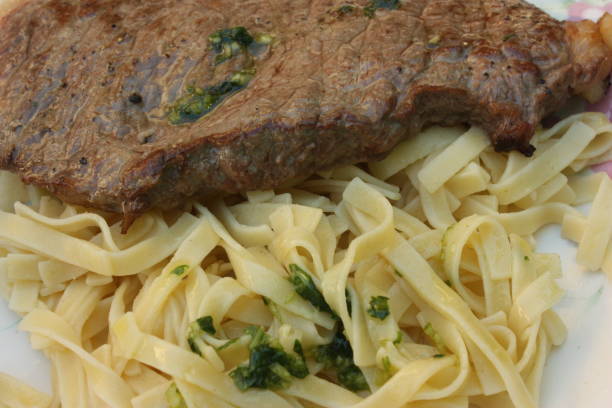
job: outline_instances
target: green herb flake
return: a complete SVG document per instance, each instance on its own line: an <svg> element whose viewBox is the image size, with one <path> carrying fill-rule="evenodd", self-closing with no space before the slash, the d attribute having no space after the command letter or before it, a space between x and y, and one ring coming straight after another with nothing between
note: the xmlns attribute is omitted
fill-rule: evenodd
<svg viewBox="0 0 612 408"><path fill-rule="evenodd" d="M190 350L195 353L201 356L202 354L200 345L197 338L190 336L188 336L187 340Z"/></svg>
<svg viewBox="0 0 612 408"><path fill-rule="evenodd" d="M256 72L252 69L244 69L234 73L230 79L230 83L234 86L238 86L243 87L247 85L253 77Z"/></svg>
<svg viewBox="0 0 612 408"><path fill-rule="evenodd" d="M529 261L531 259L529 257L525 255L524 258L525 261Z"/></svg>
<svg viewBox="0 0 612 408"><path fill-rule="evenodd" d="M274 39L274 36L269 34L257 34L255 38L255 42L261 44L267 45L272 43Z"/></svg>
<svg viewBox="0 0 612 408"><path fill-rule="evenodd" d="M399 332L398 330L396 338L393 340L393 344L396 345L400 345L403 340L403 334L400 330Z"/></svg>
<svg viewBox="0 0 612 408"><path fill-rule="evenodd" d="M432 357L438 359L438 358L442 358L446 355L442 354L436 354Z"/></svg>
<svg viewBox="0 0 612 408"><path fill-rule="evenodd" d="M291 383L291 375L285 367L277 362L284 358L285 353L275 348L265 345L261 345L251 351L248 365L241 365L229 373L235 384L241 391L245 391L251 388L272 389L278 389L285 388Z"/></svg>
<svg viewBox="0 0 612 408"><path fill-rule="evenodd" d="M377 383L382 385L390 379L397 371L397 370L392 364L389 356L384 356L381 361L382 365L382 372L377 377Z"/></svg>
<svg viewBox="0 0 612 408"><path fill-rule="evenodd" d="M517 35L513 33L512 34L508 34L503 37L503 42L505 42L518 37L517 36Z"/></svg>
<svg viewBox="0 0 612 408"><path fill-rule="evenodd" d="M239 340L240 340L240 337L239 337L229 340L222 345L216 348L217 351L220 351L225 349L228 348L234 344Z"/></svg>
<svg viewBox="0 0 612 408"><path fill-rule="evenodd" d="M441 336L439 334L433 327L431 323L427 323L424 327L423 329L425 334L430 338L438 350L442 353L446 352L446 347L443 341Z"/></svg>
<svg viewBox="0 0 612 408"><path fill-rule="evenodd" d="M345 295L347 311L348 311L349 317L352 317L352 300L350 292L349 293L348 289L345 289Z"/></svg>
<svg viewBox="0 0 612 408"><path fill-rule="evenodd" d="M244 69L233 74L230 79L222 82L216 85L205 88L199 88L191 86L187 88L187 94L176 100L173 105L169 110L167 116L169 122L174 125L178 125L187 123L191 123L196 121L210 112L228 97L246 87L255 74L254 69Z"/></svg>
<svg viewBox="0 0 612 408"><path fill-rule="evenodd" d="M245 329L245 334L250 336L251 338L249 345L249 349L253 349L262 344L266 344L270 341L269 337L261 327L257 326L251 326Z"/></svg>
<svg viewBox="0 0 612 408"><path fill-rule="evenodd" d="M428 43L428 45L430 48L439 45L439 44L441 40L441 36L439 35L434 35L433 37L429 38Z"/></svg>
<svg viewBox="0 0 612 408"><path fill-rule="evenodd" d="M244 332L252 337L249 346L250 354L248 364L239 366L229 373L235 384L242 392L251 388L270 389L283 389L290 385L294 378L304 378L309 374L301 344L297 339L294 343L293 353L286 353L280 345L274 344L261 327L250 327Z"/></svg>
<svg viewBox="0 0 612 408"><path fill-rule="evenodd" d="M366 312L372 317L378 319L383 320L390 314L388 302L389 298L382 296L373 296L370 301L370 307Z"/></svg>
<svg viewBox="0 0 612 408"><path fill-rule="evenodd" d="M182 275L189 270L189 266L187 265L181 265L176 267L170 272L170 273L177 276L181 276Z"/></svg>
<svg viewBox="0 0 612 408"><path fill-rule="evenodd" d="M212 316L206 316L199 318L190 324L188 329L187 342L192 352L193 352L201 356L203 348L207 346L205 339L205 334L215 335L216 331L213 322Z"/></svg>
<svg viewBox="0 0 612 408"><path fill-rule="evenodd" d="M355 10L355 6L347 4L340 6L337 10L340 15L346 15L351 13Z"/></svg>
<svg viewBox="0 0 612 408"><path fill-rule="evenodd" d="M399 0L371 0L368 4L363 10L365 15L370 18L374 18L376 10L381 9L389 9L391 10L398 9L400 4Z"/></svg>
<svg viewBox="0 0 612 408"><path fill-rule="evenodd" d="M216 330L213 323L213 320L212 316L205 316L196 320L197 323L200 328L207 333L213 336L216 332Z"/></svg>
<svg viewBox="0 0 612 408"><path fill-rule="evenodd" d="M238 26L233 28L221 29L210 35L208 39L212 49L217 54L215 58L215 64L219 64L232 58L240 53L244 52L249 45L253 43L254 39L245 27Z"/></svg>
<svg viewBox="0 0 612 408"><path fill-rule="evenodd" d="M443 282L447 285L447 286L452 288L452 284L451 280L448 279Z"/></svg>
<svg viewBox="0 0 612 408"><path fill-rule="evenodd" d="M306 362L305 357L301 343L297 340L295 340L293 349L294 355L289 355L290 359L288 363L289 367L288 368L289 372L296 378L305 378L309 373L309 371Z"/></svg>
<svg viewBox="0 0 612 408"><path fill-rule="evenodd" d="M340 369L337 372L337 377L340 384L346 388L354 392L369 390L369 387L365 378L360 368L353 364Z"/></svg>
<svg viewBox="0 0 612 408"><path fill-rule="evenodd" d="M323 364L325 369L330 370L334 370L339 383L344 387L355 392L368 390L369 387L361 370L354 364L353 357L353 351L350 344L340 329L335 335L329 344L318 346L314 349L314 356L316 361Z"/></svg>
<svg viewBox="0 0 612 408"><path fill-rule="evenodd" d="M295 264L290 264L289 267L290 273L288 279L293 286L297 294L304 299L311 303L314 307L320 311L328 313L335 316L335 314L325 300L322 294L316 286L310 275L302 268Z"/></svg>
<svg viewBox="0 0 612 408"><path fill-rule="evenodd" d="M191 351L201 356L202 354L202 350L207 344L204 338L206 332L207 333L213 336L216 332L216 329L214 327L213 320L212 316L204 316L191 323L189 326L187 341Z"/></svg>
<svg viewBox="0 0 612 408"><path fill-rule="evenodd" d="M272 314L278 321L282 323L283 321L283 316L279 307L277 303L268 298L264 296L265 297L262 297L263 302L269 309Z"/></svg>
<svg viewBox="0 0 612 408"><path fill-rule="evenodd" d="M383 370L388 373L389 372L392 370L392 367L389 356L385 356L382 360Z"/></svg>
<svg viewBox="0 0 612 408"><path fill-rule="evenodd" d="M168 389L165 393L165 399L168 404L169 408L187 408L187 405L183 397L175 383L172 383Z"/></svg>

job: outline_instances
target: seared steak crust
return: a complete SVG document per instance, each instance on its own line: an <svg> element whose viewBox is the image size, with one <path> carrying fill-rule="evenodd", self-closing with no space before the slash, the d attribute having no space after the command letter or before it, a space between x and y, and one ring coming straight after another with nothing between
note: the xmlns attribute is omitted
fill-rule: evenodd
<svg viewBox="0 0 612 408"><path fill-rule="evenodd" d="M518 149L529 154L529 140L542 117L560 106L589 74L577 61L562 24L522 0L401 0L398 9L378 9L372 17L362 11L368 0L38 0L24 3L0 21L0 167L17 172L26 182L45 187L67 201L132 216L153 207L174 208L187 198L275 187L289 179L342 163L351 163L381 157L402 139L430 124L474 123L485 127L498 149ZM188 85L207 86L217 83L239 68L240 56L217 65L207 38L218 29L244 25L251 33L271 34L275 41L255 58L256 74L247 87L231 96L210 113L192 124L172 125L167 118L168 107L183 94ZM590 60L596 70L612 61L605 53ZM348 2L355 7L339 9Z"/></svg>

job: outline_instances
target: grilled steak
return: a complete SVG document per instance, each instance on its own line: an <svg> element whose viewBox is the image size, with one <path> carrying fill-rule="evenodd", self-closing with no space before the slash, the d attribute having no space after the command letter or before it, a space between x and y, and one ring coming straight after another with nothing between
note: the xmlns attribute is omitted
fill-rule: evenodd
<svg viewBox="0 0 612 408"><path fill-rule="evenodd" d="M381 157L400 141L429 124L475 123L484 127L498 150L518 149L529 155L529 140L543 116L558 108L571 94L603 80L611 72L612 56L594 23L562 24L522 0L119 0L38 0L25 2L0 19L0 167L18 173L25 182L42 186L70 202L124 214L126 220L152 207L172 209L188 198L275 187L293 177L306 175L330 166Z"/></svg>

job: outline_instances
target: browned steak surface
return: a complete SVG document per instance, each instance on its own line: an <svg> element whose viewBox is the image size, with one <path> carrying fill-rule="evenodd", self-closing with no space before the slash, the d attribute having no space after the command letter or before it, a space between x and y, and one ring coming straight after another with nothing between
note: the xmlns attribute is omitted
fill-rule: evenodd
<svg viewBox="0 0 612 408"><path fill-rule="evenodd" d="M609 73L612 57L593 30L588 55L582 55L563 25L522 0L198 0L38 0L24 3L0 20L0 167L17 172L26 182L45 187L65 200L131 216L153 207L172 208L189 197L275 187L289 179L335 165L380 157L403 139L429 124L473 123L484 126L498 149L518 149L529 154L529 140L542 117L561 105L574 90ZM253 77L244 88L231 94L210 112L194 122L173 123L169 114L190 86L194 94L226 82L246 66ZM220 29L242 26L258 40L222 63L209 37ZM274 39L268 46L262 38Z"/></svg>

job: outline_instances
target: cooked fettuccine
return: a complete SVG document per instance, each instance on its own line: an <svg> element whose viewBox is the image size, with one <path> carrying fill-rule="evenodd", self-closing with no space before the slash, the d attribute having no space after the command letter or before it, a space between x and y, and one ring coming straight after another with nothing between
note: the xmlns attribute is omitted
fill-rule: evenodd
<svg viewBox="0 0 612 408"><path fill-rule="evenodd" d="M284 408L313 407L406 408L537 407L543 368L552 347L563 344L566 327L551 308L564 294L555 281L562 273L558 255L534 252L534 233L548 223L562 224L564 235L578 244L578 261L590 269L612 273L612 182L606 174L584 171L590 165L612 159L612 126L604 115L588 113L570 117L550 129L538 131L533 142L537 151L532 158L494 151L482 129L431 128L398 146L388 158L365 167L343 166L317 175L290 189L247 193L246 198L228 197L206 207L193 202L187 212L151 212L139 218L123 236L116 216L92 212L64 203L4 172L0 173L0 291L14 311L24 316L20 328L30 333L32 347L43 351L53 364L53 395L47 396L5 375L0 375L0 406L31 407L195 408L200 407ZM587 202L594 203L588 217L572 207Z"/></svg>

